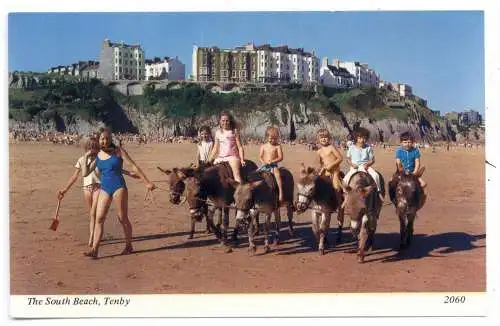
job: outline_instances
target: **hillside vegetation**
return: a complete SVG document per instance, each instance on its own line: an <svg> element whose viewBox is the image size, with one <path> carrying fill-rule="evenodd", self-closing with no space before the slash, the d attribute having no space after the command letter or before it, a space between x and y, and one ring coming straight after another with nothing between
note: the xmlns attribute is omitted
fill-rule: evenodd
<svg viewBox="0 0 500 326"><path fill-rule="evenodd" d="M302 104L312 112L312 117L318 114L332 120L340 121L345 114L354 114L358 117L376 121L387 119L395 119L405 122L417 121L423 118L429 122L436 122L436 118L429 109L414 99L407 98L402 108L392 108L387 105L395 95L390 91L371 87L341 90L318 86L314 89L305 89L297 85L291 85L285 88L275 88L268 92L254 93L214 93L195 84L188 84L172 89L154 90L146 85L143 95L125 96L102 84L98 79L84 81L68 80L59 81L55 84L29 89L9 89L9 119L16 121L36 121L42 123L54 122L57 129L62 130L67 126L80 121L101 121L115 130L136 132L132 122L127 121L127 113L122 112L124 108L135 111L140 114L153 114L161 116L172 122L189 119L194 123L195 118L215 116L223 110L229 110L238 115L246 115L256 112L268 114L270 122L286 121L286 117L276 117L276 113L273 109L281 105L287 105L293 113L299 111Z"/></svg>

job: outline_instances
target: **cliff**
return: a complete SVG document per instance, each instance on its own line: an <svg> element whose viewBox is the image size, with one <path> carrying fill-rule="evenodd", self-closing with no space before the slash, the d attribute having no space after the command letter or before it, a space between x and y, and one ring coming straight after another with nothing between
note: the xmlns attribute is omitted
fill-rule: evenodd
<svg viewBox="0 0 500 326"><path fill-rule="evenodd" d="M201 125L217 126L218 114L223 110L230 110L240 123L243 137L262 138L266 127L272 124L280 128L283 138L313 140L319 127L327 127L334 137L344 139L359 125L371 131L371 140L393 143L398 142L400 132L410 131L418 141L423 140L429 142L441 141L484 140L484 131L479 128L472 130L465 130L447 120L435 116L423 100L417 97L401 98L388 89L363 88L348 90L338 90L321 87L303 88L297 85L272 89L265 92L251 93L217 93L194 84L156 90L152 87L145 87L143 95L125 96L116 92L96 80L84 81L60 81L45 84L29 83L30 89L23 88L24 80L12 78L10 82L9 103L9 122L11 127L18 127L24 123L41 130L75 131L81 133L87 133L100 125L110 126L114 131L166 136L179 135L194 135Z"/></svg>

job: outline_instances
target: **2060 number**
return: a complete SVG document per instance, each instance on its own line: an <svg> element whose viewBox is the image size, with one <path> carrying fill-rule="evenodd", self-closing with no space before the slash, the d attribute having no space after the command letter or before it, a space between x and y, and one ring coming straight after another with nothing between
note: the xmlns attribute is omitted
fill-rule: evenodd
<svg viewBox="0 0 500 326"><path fill-rule="evenodd" d="M453 303L465 303L466 299L466 297L464 296L445 296L444 304Z"/></svg>

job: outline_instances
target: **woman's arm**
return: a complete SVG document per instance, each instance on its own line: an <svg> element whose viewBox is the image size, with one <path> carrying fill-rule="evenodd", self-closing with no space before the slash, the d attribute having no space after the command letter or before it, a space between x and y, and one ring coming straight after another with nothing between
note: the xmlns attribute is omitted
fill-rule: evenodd
<svg viewBox="0 0 500 326"><path fill-rule="evenodd" d="M420 160L421 159L417 158L415 160L415 167L413 173L414 174L415 174L419 171L421 163L420 165Z"/></svg>
<svg viewBox="0 0 500 326"><path fill-rule="evenodd" d="M332 145L332 151L335 157L335 159L333 163L327 168L330 169L334 166L339 165L343 160L343 158L341 152L337 149L335 145Z"/></svg>
<svg viewBox="0 0 500 326"><path fill-rule="evenodd" d="M242 146L240 137L239 132L236 132L236 142L238 149L239 154L242 166L245 164L244 155L244 151L243 146Z"/></svg>
<svg viewBox="0 0 500 326"><path fill-rule="evenodd" d="M215 157L218 153L220 144L218 139L216 139L212 149L209 156L209 161L210 163L214 161L215 159Z"/></svg>
<svg viewBox="0 0 500 326"><path fill-rule="evenodd" d="M374 156L373 149L370 145L368 148L368 162L364 164L365 168L366 169L367 169L372 166L375 162L375 158Z"/></svg>
<svg viewBox="0 0 500 326"><path fill-rule="evenodd" d="M122 174L126 175L135 179L141 179L140 175L137 174L133 172L123 169L122 170Z"/></svg>
<svg viewBox="0 0 500 326"><path fill-rule="evenodd" d="M75 168L75 170L71 177L70 178L66 186L67 187L65 187L57 192L57 198L60 200L64 197L65 193L69 190L76 181L79 173L81 169Z"/></svg>
<svg viewBox="0 0 500 326"><path fill-rule="evenodd" d="M147 187L150 188L154 189L154 184L150 182L146 175L144 173L132 159L124 148L120 148L118 149L117 150L117 154L118 154L128 163L133 166L133 171L138 174L141 178L141 179L145 181Z"/></svg>
<svg viewBox="0 0 500 326"><path fill-rule="evenodd" d="M277 157L270 162L271 163L278 163L282 161L283 159L283 154L281 145L278 145L277 152Z"/></svg>

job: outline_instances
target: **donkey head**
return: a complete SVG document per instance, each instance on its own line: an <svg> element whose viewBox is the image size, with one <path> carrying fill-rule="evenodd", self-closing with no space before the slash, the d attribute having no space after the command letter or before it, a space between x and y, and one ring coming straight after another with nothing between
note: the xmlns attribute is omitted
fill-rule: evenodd
<svg viewBox="0 0 500 326"><path fill-rule="evenodd" d="M297 197L297 201L295 204L298 213L304 212L309 206L315 194L316 187L315 187L318 176L314 168L310 167L305 168L305 164L301 163L300 175L299 179L297 183L298 190Z"/></svg>

